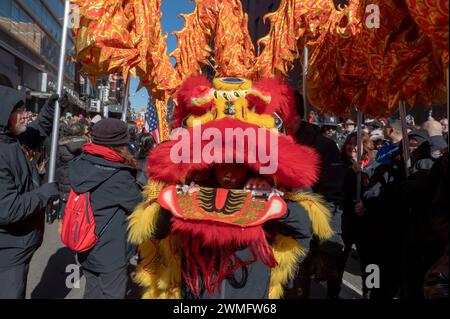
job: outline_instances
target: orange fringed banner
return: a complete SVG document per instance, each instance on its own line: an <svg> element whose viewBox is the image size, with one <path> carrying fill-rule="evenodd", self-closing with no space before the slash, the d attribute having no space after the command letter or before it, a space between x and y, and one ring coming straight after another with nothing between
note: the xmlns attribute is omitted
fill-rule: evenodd
<svg viewBox="0 0 450 319"><path fill-rule="evenodd" d="M247 27L247 16L243 13L241 1L237 0L222 1L212 0L197 0L193 13L180 15L185 19L184 29L174 33L178 41L178 45L175 51L171 54L176 60L176 69L180 84L187 77L200 73L203 66L208 64L215 69L216 76L232 76L251 77L254 72L254 51ZM214 50L210 47L214 43Z"/></svg>
<svg viewBox="0 0 450 319"><path fill-rule="evenodd" d="M420 102L426 105L443 102L445 90L444 71L448 64L448 1L407 0L408 5L394 0L350 1L349 6L341 8L334 7L333 1L289 0L282 0L277 11L266 16L271 21L271 29L268 35L259 42L265 48L257 60L258 75L264 77L285 76L293 66L293 61L301 56L301 50L306 44L310 51L307 80L308 96L311 104L325 112L341 114L347 114L354 107L374 115L387 114L397 109L399 99L404 99L411 105ZM375 13L370 10L370 6L379 9L380 27L370 28L366 22L372 20Z"/></svg>
<svg viewBox="0 0 450 319"><path fill-rule="evenodd" d="M214 53L216 68L216 76L243 77L249 78L253 77L254 71L255 56L254 49L248 30L248 22L247 15L243 12L241 0L231 0L229 1L222 1L219 6L219 10L217 14L217 27L215 31Z"/></svg>
<svg viewBox="0 0 450 319"><path fill-rule="evenodd" d="M72 3L78 5L80 14L80 23L79 28L73 30L75 43L76 53L75 57L82 67L82 72L86 72L91 76L104 76L109 74L122 72L126 81L129 73L140 61L140 55L139 50L135 45L129 30L131 23L125 13L125 0L72 0Z"/></svg>
<svg viewBox="0 0 450 319"><path fill-rule="evenodd" d="M337 33L343 33L346 29L354 32L352 15L349 10L353 10L353 6L339 10L334 7L333 1L327 0L282 0L277 11L266 15L264 18L270 20L271 28L269 34L265 37L259 40L258 44L264 48L260 56L258 56L256 66L259 77L286 76L289 71L293 66L294 59L299 58L304 45L315 46L321 46L325 40L327 35ZM345 29L342 26L343 19L347 19ZM317 53L311 57L312 62L316 57Z"/></svg>
<svg viewBox="0 0 450 319"><path fill-rule="evenodd" d="M204 0L202 1L196 1L196 5L194 11L189 14L181 14L180 16L184 18L185 22L183 29L173 33L177 38L178 44L177 48L170 55L176 59L176 71L180 83L189 76L201 73L201 69L207 62L208 57L212 56L212 50L210 46L214 28L216 22L218 9L216 0Z"/></svg>
<svg viewBox="0 0 450 319"><path fill-rule="evenodd" d="M141 86L145 86L148 91L154 98L166 101L173 90L178 86L178 82L175 71L167 54L167 46L166 41L167 35L162 36L161 17L161 0L156 0L152 1L146 0L129 0L128 7L128 15L133 21L131 34L134 40L134 42L140 53L140 62L137 66L137 74L140 78L141 82Z"/></svg>
<svg viewBox="0 0 450 319"><path fill-rule="evenodd" d="M311 104L326 112L342 114L348 113L354 106L369 114L376 115L387 114L397 110L399 99L406 100L409 105L414 105L418 102L427 105L445 102L444 65L441 61L446 52L438 47L424 31L416 25L405 5L393 0L375 0L371 1L352 1L346 12L348 25L342 29L318 35L314 40L309 40L307 34L304 36L310 48L311 56L308 71L308 94ZM371 19L374 13L366 9L370 5L374 5L379 9L380 25L372 28L367 22ZM333 12L328 23L334 23Z"/></svg>
<svg viewBox="0 0 450 319"><path fill-rule="evenodd" d="M72 0L80 6L81 26L75 32L76 38L77 58L81 63L84 71L92 75L103 75L121 71L126 76L130 70L136 70L141 79L141 83L157 100L166 102L185 78L202 72L202 67L209 63L218 76L243 76L251 78L286 76L306 44L310 50L308 81L308 94L311 104L327 112L345 114L354 106L372 115L386 114L396 109L400 98L412 105L419 101L427 105L442 101L445 91L444 72L448 64L448 1L410 0L399 1L389 0L353 0L346 8L336 8L332 0L282 0L277 11L266 16L272 25L269 34L258 42L264 48L257 58L247 30L247 16L243 13L241 1L197 0L194 12L184 15L185 27L177 33L178 47L172 54L176 61L174 68L167 56L166 36L161 33L161 0ZM370 28L365 24L371 13L367 5L375 6L379 9L380 27Z"/></svg>
<svg viewBox="0 0 450 319"><path fill-rule="evenodd" d="M430 39L432 43L442 51L442 61L444 65L444 69L448 67L449 34L449 0L405 0L411 15L415 22L419 27Z"/></svg>

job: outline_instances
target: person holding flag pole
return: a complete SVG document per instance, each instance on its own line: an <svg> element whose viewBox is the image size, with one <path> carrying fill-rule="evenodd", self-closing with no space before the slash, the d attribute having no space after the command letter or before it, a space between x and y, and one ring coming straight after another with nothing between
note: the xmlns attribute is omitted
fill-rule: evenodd
<svg viewBox="0 0 450 319"><path fill-rule="evenodd" d="M346 264L354 245L358 254L360 262L362 278L362 298L367 300L370 296L371 287L367 284L368 273L366 271L369 261L374 259L372 254L373 248L372 242L377 229L372 224L374 214L373 210L368 211L364 205L364 201L371 177L378 166L373 153L374 147L369 135L363 132L362 125L364 121L364 115L362 111L357 110L357 130L348 135L341 150L342 160L346 168L346 174L344 182L344 198L342 220L342 236L345 246L340 265L340 279L341 283L345 283L343 276Z"/></svg>
<svg viewBox="0 0 450 319"><path fill-rule="evenodd" d="M36 121L30 124L26 122L25 94L14 89L11 83L0 83L0 98L3 106L0 115L0 208L0 266L0 299L25 299L28 273L33 255L42 244L45 220L44 216L46 207L59 197L59 191L55 181L55 165L58 137L60 108L64 108L67 104L67 97L61 97L63 72L69 10L69 0L65 2L65 10L64 31L61 46L57 94L53 94L42 108ZM38 170L36 166L23 150L22 146L35 147L43 143L44 139L49 136L52 128L53 122L53 136L49 183L42 185Z"/></svg>

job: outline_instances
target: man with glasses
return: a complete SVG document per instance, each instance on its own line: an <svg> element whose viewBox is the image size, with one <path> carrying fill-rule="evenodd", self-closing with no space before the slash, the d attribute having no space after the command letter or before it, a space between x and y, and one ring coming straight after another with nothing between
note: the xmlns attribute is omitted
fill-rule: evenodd
<svg viewBox="0 0 450 319"><path fill-rule="evenodd" d="M25 297L27 275L32 256L42 243L45 219L44 215L45 207L53 200L58 198L58 189L55 183L46 184L41 186L40 178L37 167L27 158L23 146L33 149L40 145L51 132L55 103L58 99L58 95L53 95L42 109L36 121L28 124L24 93L15 90L9 82L0 77L0 299L16 299ZM62 108L66 105L67 100L62 99L60 103Z"/></svg>

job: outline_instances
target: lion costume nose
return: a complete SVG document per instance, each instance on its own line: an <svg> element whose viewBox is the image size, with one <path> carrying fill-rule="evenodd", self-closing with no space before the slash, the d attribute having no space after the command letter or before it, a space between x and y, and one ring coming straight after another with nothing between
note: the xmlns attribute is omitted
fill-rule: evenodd
<svg viewBox="0 0 450 319"><path fill-rule="evenodd" d="M234 108L234 102L232 101L228 101L224 104L226 105L226 109L224 111L225 114L228 115L234 115L236 114L236 110Z"/></svg>

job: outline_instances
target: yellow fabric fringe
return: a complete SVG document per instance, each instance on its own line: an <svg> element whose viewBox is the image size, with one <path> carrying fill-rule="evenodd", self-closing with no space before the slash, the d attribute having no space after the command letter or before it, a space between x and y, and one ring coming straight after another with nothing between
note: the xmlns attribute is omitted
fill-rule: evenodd
<svg viewBox="0 0 450 319"><path fill-rule="evenodd" d="M160 206L157 202L158 195L166 185L160 182L150 180L148 184L144 189L143 194L145 201L139 204L129 218L129 223L128 228L129 232L128 238L129 242L139 245L143 243L150 238L156 224L160 207Z"/></svg>
<svg viewBox="0 0 450 319"><path fill-rule="evenodd" d="M289 200L294 201L303 206L308 213L312 224L312 228L314 235L321 239L328 239L333 235L333 231L330 225L331 214L325 203L325 202L321 196L316 194L310 193L303 192L299 193L287 193L284 197L285 200Z"/></svg>
<svg viewBox="0 0 450 319"><path fill-rule="evenodd" d="M163 184L151 181L144 191L147 201L138 206L130 218L129 237L131 242L139 244L139 252L141 259L134 277L135 282L143 288L143 299L176 299L181 298L181 272L180 268L181 262L178 241L177 237L171 236L162 240L152 240L151 235L155 227L160 207L156 202L157 195L164 186ZM288 281L294 274L299 258L307 253L293 238L280 235L276 235L271 247L278 265L271 270L269 293L269 299L275 299L283 297L284 287ZM294 201L303 206L310 216L313 233L321 239L326 239L332 236L333 232L330 226L330 213L320 196L308 193L288 193L283 199Z"/></svg>

